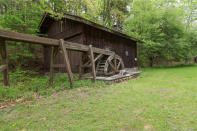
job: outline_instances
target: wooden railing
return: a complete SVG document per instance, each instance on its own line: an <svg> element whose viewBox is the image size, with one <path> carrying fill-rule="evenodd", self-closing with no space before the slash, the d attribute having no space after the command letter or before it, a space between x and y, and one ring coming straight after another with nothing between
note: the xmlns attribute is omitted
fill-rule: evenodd
<svg viewBox="0 0 197 131"><path fill-rule="evenodd" d="M58 40L54 39L46 38L30 35L19 33L9 31L1 30L0 31L0 53L2 57L2 61L3 65L0 66L0 72L4 72L4 83L7 87L9 85L8 64L8 54L6 45L6 41L12 41L23 42L33 44L39 44L49 46L53 47L52 48L51 58L50 71L50 83L54 83L53 82L54 67L56 67L58 66L54 64L55 52L56 52L60 49L57 47L61 47L61 49L63 53L65 63L65 67L68 74L71 85L72 87L74 84L74 82L72 73L70 65L68 58L67 50L71 50L83 52L87 52L91 55L90 56L91 65L88 65L91 67L92 71L93 80L95 81L96 80L95 63L95 62L98 58L99 57L103 55L113 55L116 53L109 51L107 51L103 49L97 48L91 46L81 45L83 44L74 43L62 40ZM94 53L100 54L95 58L94 57Z"/></svg>

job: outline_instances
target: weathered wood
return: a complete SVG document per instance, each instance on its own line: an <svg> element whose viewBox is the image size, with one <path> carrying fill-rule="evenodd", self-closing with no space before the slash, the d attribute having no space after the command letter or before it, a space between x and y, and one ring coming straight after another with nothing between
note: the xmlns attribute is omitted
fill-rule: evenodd
<svg viewBox="0 0 197 131"><path fill-rule="evenodd" d="M87 61L83 66L82 64L82 67L86 67L90 65L91 65L91 61Z"/></svg>
<svg viewBox="0 0 197 131"><path fill-rule="evenodd" d="M7 50L6 41L4 40L0 40L0 52L2 59L3 66L4 64L6 66L6 70L5 68L3 72L4 74L4 84L5 86L9 86L10 85L9 80L9 76L8 72L9 74L8 70L9 72L8 65L8 54Z"/></svg>
<svg viewBox="0 0 197 131"><path fill-rule="evenodd" d="M8 31L0 30L0 39L3 39L0 44L2 48L0 49L2 57L4 62L3 63L7 68L5 69L4 70L4 81L5 85L9 85L8 68L7 49L6 48L5 40L9 40L23 42L31 43L35 44L39 44L43 45L52 46L51 60L50 73L50 83L54 82L53 81L54 67L59 67L63 65L54 65L54 55L59 51L59 47L61 47L63 54L64 59L67 73L68 73L69 79L71 83L71 87L74 86L73 76L72 73L68 56L67 50L78 51L83 53L88 52L89 52L90 55L88 56L90 60L91 61L86 61L88 62L83 65L82 63L80 67L81 69L84 67L91 67L92 71L93 79L94 82L96 79L95 63L98 59L102 59L103 54L104 55L107 56L111 56L115 54L114 52L105 50L104 49L96 48L92 47L91 45L89 46L81 44L70 42L62 40L58 41L60 40L46 38L23 34L21 33L12 32ZM120 62L117 66L117 70L119 68L121 63ZM99 54L95 57L97 58L94 58L94 54Z"/></svg>
<svg viewBox="0 0 197 131"><path fill-rule="evenodd" d="M65 13L63 17L67 19L74 20L72 21L77 21L81 23L84 23L85 24L101 30L114 34L117 36L118 36L131 40L138 42L136 41L140 41L127 35L117 31L109 29L110 28L106 28L100 25L93 22L87 20L81 17L70 15L66 14ZM41 28L43 24L43 23L46 19L48 15L50 18L50 14L48 13L46 13L42 20L42 21L39 26L39 28Z"/></svg>
<svg viewBox="0 0 197 131"><path fill-rule="evenodd" d="M35 36L25 34L14 32L2 30L0 30L0 38L7 40L22 42L24 42L38 44L46 45L51 46L59 46L59 40L54 39L46 38Z"/></svg>
<svg viewBox="0 0 197 131"><path fill-rule="evenodd" d="M81 80L83 72L83 67L82 69L83 61L83 54L81 52L80 56L79 61L80 59L79 66L79 75L78 79Z"/></svg>
<svg viewBox="0 0 197 131"><path fill-rule="evenodd" d="M114 61L115 69L117 69L117 59L115 53L114 55Z"/></svg>
<svg viewBox="0 0 197 131"><path fill-rule="evenodd" d="M71 30L66 30L62 32L60 32L54 35L53 38L57 39L60 38L64 38L64 40L70 39L71 38L82 34L82 31L78 30L73 30L75 29Z"/></svg>
<svg viewBox="0 0 197 131"><path fill-rule="evenodd" d="M4 71L7 67L6 65L1 65L0 68L0 72Z"/></svg>
<svg viewBox="0 0 197 131"><path fill-rule="evenodd" d="M2 30L0 30L0 38L7 40L23 42L38 44L52 46L59 46L59 40L54 39L46 38L35 36L25 34L14 32ZM65 45L65 47L69 50L80 51L85 52L89 51L89 47L85 45L80 44L66 41L64 41ZM109 55L111 55L115 52L113 52L98 48L94 48L94 47L92 48L94 53Z"/></svg>
<svg viewBox="0 0 197 131"><path fill-rule="evenodd" d="M116 73L119 72L115 67L113 63L110 61L108 61L109 64Z"/></svg>
<svg viewBox="0 0 197 131"><path fill-rule="evenodd" d="M78 51L85 52L89 51L89 47L86 45L84 45L76 43L65 41L64 44L65 42L65 47L70 50ZM103 49L92 47L93 52L98 54L113 55L114 53L115 52L105 50Z"/></svg>
<svg viewBox="0 0 197 131"><path fill-rule="evenodd" d="M117 68L118 70L121 64L120 60L117 66Z"/></svg>
<svg viewBox="0 0 197 131"><path fill-rule="evenodd" d="M63 52L63 55L65 63L67 73L71 84L70 86L73 87L74 86L74 82L72 73L69 60L67 51L65 46L64 41L62 38L60 41L60 45Z"/></svg>
<svg viewBox="0 0 197 131"><path fill-rule="evenodd" d="M107 76L112 75L116 73L119 73L121 69L125 68L124 67L124 63L123 63L121 58L117 55L113 54L114 55L109 56L101 58L100 62L97 63L97 74L102 75L103 75ZM117 66L118 61L119 63Z"/></svg>
<svg viewBox="0 0 197 131"><path fill-rule="evenodd" d="M95 83L96 79L96 72L95 67L94 54L92 47L92 45L89 45L90 61L91 59L92 72L93 80Z"/></svg>
<svg viewBox="0 0 197 131"><path fill-rule="evenodd" d="M82 68L88 68L92 67L91 63L90 65L82 65Z"/></svg>
<svg viewBox="0 0 197 131"><path fill-rule="evenodd" d="M103 56L103 54L99 54L94 60L94 62L95 62Z"/></svg>
<svg viewBox="0 0 197 131"><path fill-rule="evenodd" d="M54 64L53 67L56 68L61 68L65 67L65 64Z"/></svg>
<svg viewBox="0 0 197 131"><path fill-rule="evenodd" d="M51 53L50 64L50 84L53 84L54 74L54 48L52 45L51 49Z"/></svg>

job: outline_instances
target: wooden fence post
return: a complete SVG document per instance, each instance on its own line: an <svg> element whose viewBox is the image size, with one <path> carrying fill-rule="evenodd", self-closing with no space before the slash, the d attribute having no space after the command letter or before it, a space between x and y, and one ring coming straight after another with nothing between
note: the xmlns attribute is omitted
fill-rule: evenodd
<svg viewBox="0 0 197 131"><path fill-rule="evenodd" d="M60 39L60 45L63 52L63 55L65 63L67 73L70 81L71 87L71 89L74 85L74 82L72 73L70 64L67 51L65 45L64 44L64 40L62 39Z"/></svg>
<svg viewBox="0 0 197 131"><path fill-rule="evenodd" d="M81 80L83 72L83 66L82 68L83 64L83 55L85 54L81 53L80 54L79 68L79 78L77 79Z"/></svg>
<svg viewBox="0 0 197 131"><path fill-rule="evenodd" d="M51 49L51 54L50 58L51 56L50 61L50 85L54 84L53 83L54 77L54 46L52 46Z"/></svg>
<svg viewBox="0 0 197 131"><path fill-rule="evenodd" d="M96 80L96 76L95 65L94 56L92 48L92 45L89 45L89 51L91 64L92 70L93 82L97 81Z"/></svg>
<svg viewBox="0 0 197 131"><path fill-rule="evenodd" d="M10 85L9 80L9 74L8 69L9 71L8 64L8 56L6 42L5 40L0 40L0 53L2 57L2 62L3 66L1 66L5 68L1 70L4 72L4 84L5 86L9 86Z"/></svg>

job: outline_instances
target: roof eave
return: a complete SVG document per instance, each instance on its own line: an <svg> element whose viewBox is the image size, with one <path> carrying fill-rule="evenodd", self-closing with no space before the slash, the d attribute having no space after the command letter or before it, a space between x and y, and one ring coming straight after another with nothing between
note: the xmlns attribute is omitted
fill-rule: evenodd
<svg viewBox="0 0 197 131"><path fill-rule="evenodd" d="M103 26L96 23L88 20L84 18L78 16L65 14L64 17L65 18L80 22L86 24L90 26L93 26L94 27L105 31L119 36L122 37L127 38L125 39L129 39L136 42L140 42L140 40L138 40L127 35L121 32L116 31ZM46 12L45 12L41 21L39 25L39 29L40 31L42 27L44 22L45 21L47 16L50 16L50 13Z"/></svg>

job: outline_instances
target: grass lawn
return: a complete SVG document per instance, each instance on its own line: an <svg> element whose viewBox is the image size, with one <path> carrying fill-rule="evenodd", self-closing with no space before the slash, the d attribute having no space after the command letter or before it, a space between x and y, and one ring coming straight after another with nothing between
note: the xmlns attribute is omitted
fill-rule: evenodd
<svg viewBox="0 0 197 131"><path fill-rule="evenodd" d="M190 66L188 67L162 68L142 69L143 73L137 80L133 80L119 84L111 85L99 88L87 88L89 87L76 88L69 90L59 91L59 92L25 104L20 104L16 106L6 109L0 111L0 130L76 130L139 130L197 130L197 66Z"/></svg>

